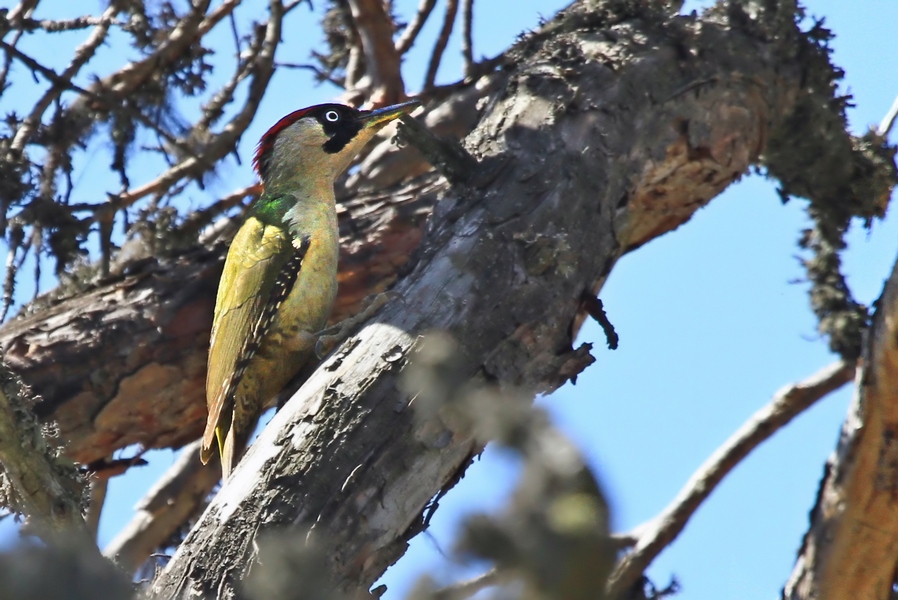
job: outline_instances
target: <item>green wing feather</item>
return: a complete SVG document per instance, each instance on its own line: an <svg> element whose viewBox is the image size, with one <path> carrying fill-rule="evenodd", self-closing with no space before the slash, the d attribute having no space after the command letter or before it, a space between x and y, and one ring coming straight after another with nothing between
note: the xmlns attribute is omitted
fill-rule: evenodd
<svg viewBox="0 0 898 600"><path fill-rule="evenodd" d="M217 436L223 467L229 471L232 466L234 448L228 448L227 440L233 445L234 432L231 427L235 391L249 359L258 347L260 339L253 339L265 311L279 274L295 254L288 232L283 227L265 222L256 215L251 215L236 234L228 253L217 295L211 336L206 385L208 419L203 438L201 458L205 464L211 458L213 441Z"/></svg>

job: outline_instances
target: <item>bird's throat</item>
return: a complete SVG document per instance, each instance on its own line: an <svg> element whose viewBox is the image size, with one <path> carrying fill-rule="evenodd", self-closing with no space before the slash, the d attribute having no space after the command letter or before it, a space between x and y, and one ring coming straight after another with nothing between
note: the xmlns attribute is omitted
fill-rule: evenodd
<svg viewBox="0 0 898 600"><path fill-rule="evenodd" d="M333 189L317 190L310 194L308 189L303 191L297 190L292 194L297 200L284 216L284 221L292 239L296 242L307 237L312 237L323 243L337 245L339 240L335 201Z"/></svg>

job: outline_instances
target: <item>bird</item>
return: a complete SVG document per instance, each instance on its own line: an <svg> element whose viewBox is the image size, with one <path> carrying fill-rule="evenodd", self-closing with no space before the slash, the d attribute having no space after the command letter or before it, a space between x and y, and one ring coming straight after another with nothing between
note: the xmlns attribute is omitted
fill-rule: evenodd
<svg viewBox="0 0 898 600"><path fill-rule="evenodd" d="M339 104L322 104L298 110L283 117L261 137L252 163L262 183L262 192L247 213L228 250L216 297L207 366L206 393L208 415L201 448L201 462L207 465L217 451L221 458L223 480L227 482L265 406L314 355L317 335L326 324L337 292L337 269L339 244L334 183L366 144L383 126L416 108L420 102L413 100L373 110L361 110Z"/></svg>

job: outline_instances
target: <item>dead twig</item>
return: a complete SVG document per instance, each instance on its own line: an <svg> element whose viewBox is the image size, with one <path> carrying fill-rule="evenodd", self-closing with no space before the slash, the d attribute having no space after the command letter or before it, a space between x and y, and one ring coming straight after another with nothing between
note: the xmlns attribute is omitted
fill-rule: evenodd
<svg viewBox="0 0 898 600"><path fill-rule="evenodd" d="M435 591L431 596L431 600L463 600L472 596L482 590L492 586L496 585L500 582L499 571L495 568L473 578L450 585Z"/></svg>
<svg viewBox="0 0 898 600"><path fill-rule="evenodd" d="M803 381L780 390L768 405L758 411L704 462L663 512L641 527L636 535L638 539L632 551L619 561L609 580L607 591L610 598L619 598L634 586L657 555L674 540L700 505L713 491L723 478L753 450L798 415L817 401L852 380L857 364L843 360L830 365Z"/></svg>
<svg viewBox="0 0 898 600"><path fill-rule="evenodd" d="M421 0L416 15L405 29L396 43L396 52L401 55L407 52L413 45L417 37L435 5L436 0Z"/></svg>
<svg viewBox="0 0 898 600"><path fill-rule="evenodd" d="M619 342L619 337L615 330L606 313L602 301L591 293L585 291L581 296L581 304L583 308L603 329L609 349L613 350L617 349Z"/></svg>
<svg viewBox="0 0 898 600"><path fill-rule="evenodd" d="M463 71L465 76L469 77L473 76L475 69L475 65L473 57L472 27L473 17L473 0L462 0L461 8L462 28L462 36L461 45L463 60Z"/></svg>
<svg viewBox="0 0 898 600"><path fill-rule="evenodd" d="M434 87L436 75L440 65L443 53L446 47L454 25L458 6L457 0L447 0L447 4L445 16L442 28L434 47L429 63L427 72L423 86L423 91L428 92Z"/></svg>

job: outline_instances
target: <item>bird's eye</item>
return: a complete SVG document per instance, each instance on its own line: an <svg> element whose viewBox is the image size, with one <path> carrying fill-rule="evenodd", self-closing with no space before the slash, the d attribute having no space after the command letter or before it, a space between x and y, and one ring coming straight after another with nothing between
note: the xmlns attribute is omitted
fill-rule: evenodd
<svg viewBox="0 0 898 600"><path fill-rule="evenodd" d="M338 112L334 110L330 110L325 113L325 119L330 122L336 122L340 119Z"/></svg>

